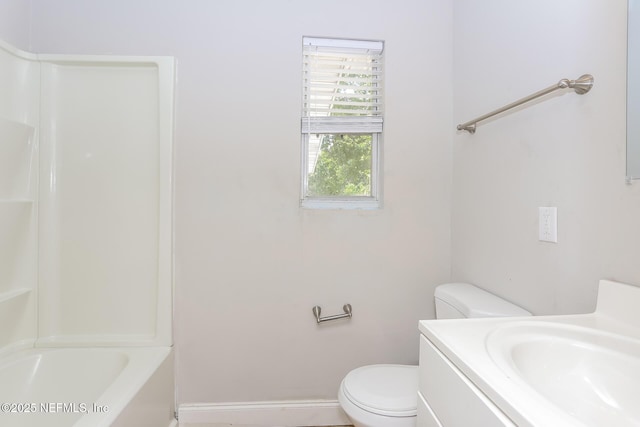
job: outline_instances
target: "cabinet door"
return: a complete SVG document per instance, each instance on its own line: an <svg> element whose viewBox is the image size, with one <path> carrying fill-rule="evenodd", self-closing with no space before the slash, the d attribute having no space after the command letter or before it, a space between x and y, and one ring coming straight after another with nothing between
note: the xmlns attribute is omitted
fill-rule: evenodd
<svg viewBox="0 0 640 427"><path fill-rule="evenodd" d="M417 427L443 427L429 406L420 392L418 393L417 412Z"/></svg>
<svg viewBox="0 0 640 427"><path fill-rule="evenodd" d="M494 427L515 427L514 423L498 408L484 394L430 342L425 337L421 335L420 352L419 389L432 411L443 427L467 427L471 426ZM418 413L418 425L432 426L428 423L422 424L421 414Z"/></svg>

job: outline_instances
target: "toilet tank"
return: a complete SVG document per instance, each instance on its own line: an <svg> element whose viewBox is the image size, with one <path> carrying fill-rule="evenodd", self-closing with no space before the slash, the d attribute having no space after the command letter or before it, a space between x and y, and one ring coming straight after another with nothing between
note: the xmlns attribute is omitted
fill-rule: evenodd
<svg viewBox="0 0 640 427"><path fill-rule="evenodd" d="M435 298L436 318L441 319L470 318L499 317L522 316L531 316L531 313L499 297L470 284L464 283L450 283L437 286L435 293Z"/></svg>

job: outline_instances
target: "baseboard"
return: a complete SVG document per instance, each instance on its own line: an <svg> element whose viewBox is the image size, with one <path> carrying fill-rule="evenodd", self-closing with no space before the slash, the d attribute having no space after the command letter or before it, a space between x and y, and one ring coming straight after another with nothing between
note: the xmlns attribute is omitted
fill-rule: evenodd
<svg viewBox="0 0 640 427"><path fill-rule="evenodd" d="M333 426L348 425L352 424L341 408L337 400L323 400L315 401L303 400L300 401L235 402L214 404L180 404L178 408L178 417L180 424L187 423L206 423L218 426L235 426L288 427Z"/></svg>

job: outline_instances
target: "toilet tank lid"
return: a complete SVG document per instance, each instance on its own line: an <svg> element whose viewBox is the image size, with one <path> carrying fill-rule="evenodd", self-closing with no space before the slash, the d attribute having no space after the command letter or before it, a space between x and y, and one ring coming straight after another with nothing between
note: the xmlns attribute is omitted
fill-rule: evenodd
<svg viewBox="0 0 640 427"><path fill-rule="evenodd" d="M518 306L473 285L466 283L450 283L436 286L435 295L436 300L440 300L452 306L462 313L466 318L495 317L522 316L531 316L531 313Z"/></svg>

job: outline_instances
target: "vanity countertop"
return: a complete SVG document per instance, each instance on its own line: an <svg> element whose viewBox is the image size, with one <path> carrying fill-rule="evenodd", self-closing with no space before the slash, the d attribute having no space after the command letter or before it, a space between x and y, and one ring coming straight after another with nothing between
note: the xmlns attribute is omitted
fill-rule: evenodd
<svg viewBox="0 0 640 427"><path fill-rule="evenodd" d="M640 426L640 409L637 404L637 385L640 380L640 307L640 287L602 280L600 284L596 312L588 314L506 318L456 319L421 321L419 327L422 334L433 344L519 427L586 426L614 425L618 427L629 426Z"/></svg>

